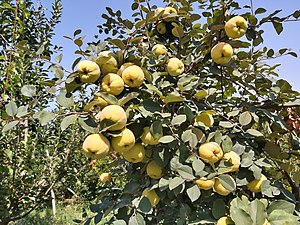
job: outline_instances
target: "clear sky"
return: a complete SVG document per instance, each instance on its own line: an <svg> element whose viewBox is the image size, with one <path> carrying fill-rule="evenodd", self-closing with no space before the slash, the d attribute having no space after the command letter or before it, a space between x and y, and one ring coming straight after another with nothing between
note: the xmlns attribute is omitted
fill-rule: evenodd
<svg viewBox="0 0 300 225"><path fill-rule="evenodd" d="M106 1L102 0L62 0L63 10L62 22L57 27L55 31L56 35L54 39L54 43L60 46L63 46L63 53L64 57L62 61L63 66L67 68L71 67L72 63L78 56L74 54L76 47L70 40L63 38L64 35L71 36L76 29L82 29L82 35L86 35L88 41L93 40L94 35L99 33L97 26L103 22L102 13L106 12L105 8L106 6L110 7L115 11L119 9L123 12L121 13L128 18L132 14L131 7L132 0L110 0ZM284 29L280 36L278 36L270 23L266 24L263 28L265 30L263 46L271 47L276 51L282 48L290 48L297 53L299 57L295 58L291 56L285 56L278 59L271 60L269 63L281 63L282 65L278 70L280 77L289 81L295 90L300 91L300 43L299 39L300 35L300 22L288 22L284 24ZM282 9L282 11L279 15L283 16L293 12L298 9L300 9L300 0L287 0L257 1L253 0L255 8L262 7L267 9L269 14L277 9ZM150 0L150 4L156 4L164 8L165 4L162 0ZM41 0L42 4L48 9L51 4L52 0ZM249 4L249 0L239 0L240 5ZM105 37L102 35L101 39Z"/></svg>

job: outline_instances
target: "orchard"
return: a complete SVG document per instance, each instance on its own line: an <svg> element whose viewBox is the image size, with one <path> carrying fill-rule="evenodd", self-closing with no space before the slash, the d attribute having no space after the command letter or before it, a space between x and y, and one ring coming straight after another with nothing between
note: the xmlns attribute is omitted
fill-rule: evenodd
<svg viewBox="0 0 300 225"><path fill-rule="evenodd" d="M40 34L34 25L39 24L38 14L21 1L14 5L10 0L0 3L3 16L7 13L7 18L1 17L0 38L5 45L1 50L0 60L1 102L1 140L0 176L3 183L0 192L0 224L7 224L23 217L50 201L55 214L55 199L80 195L88 199L89 206L83 210L82 218L74 218L74 222L81 224L145 225L150 224L285 225L299 225L300 195L300 94L277 73L278 64L273 65L270 60L284 56L297 57L296 53L287 48L274 50L263 45L265 24L271 23L279 36L286 22L300 20L300 10L283 17L278 16L279 10L269 13L263 8L254 8L251 0L245 5L233 0L163 0L159 6L147 0L134 0L131 5L132 19L123 18L121 10L115 11L106 6L107 13L102 15L105 22L98 26L100 34L105 34L107 39L85 43L85 37L79 28L72 36L65 36L77 46L71 72L61 65L62 55L59 47L50 44L54 28L59 21L62 4L57 0L53 4L52 18L41 22L46 34ZM3 25L10 17L13 24L10 31ZM23 23L14 19L14 15L25 17ZM34 28L41 37L34 35ZM32 37L26 35L31 29Z"/></svg>

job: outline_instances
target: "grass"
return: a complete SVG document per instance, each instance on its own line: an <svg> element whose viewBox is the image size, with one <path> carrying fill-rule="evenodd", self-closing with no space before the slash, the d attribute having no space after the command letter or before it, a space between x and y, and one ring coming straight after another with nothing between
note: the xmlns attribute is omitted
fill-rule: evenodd
<svg viewBox="0 0 300 225"><path fill-rule="evenodd" d="M33 212L24 218L20 220L13 223L11 224L14 225L72 225L77 224L72 221L75 219L81 219L82 207L81 205L68 206L61 206L57 207L56 216L54 217L52 213L52 209L51 208L47 208L42 210L38 210Z"/></svg>

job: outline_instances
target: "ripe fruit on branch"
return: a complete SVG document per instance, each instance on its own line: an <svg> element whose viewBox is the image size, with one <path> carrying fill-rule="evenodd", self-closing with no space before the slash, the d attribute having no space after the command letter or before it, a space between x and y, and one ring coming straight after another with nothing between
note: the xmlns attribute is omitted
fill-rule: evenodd
<svg viewBox="0 0 300 225"><path fill-rule="evenodd" d="M118 71L117 74L121 77L124 70L130 66L134 65L135 64L131 62L127 62L123 64Z"/></svg>
<svg viewBox="0 0 300 225"><path fill-rule="evenodd" d="M261 190L261 186L263 181L268 179L262 174L261 173L261 177L259 179L255 179L248 184L247 185L248 189L253 192L256 193L260 192Z"/></svg>
<svg viewBox="0 0 300 225"><path fill-rule="evenodd" d="M199 149L199 155L200 157L204 162L212 164L218 162L223 156L223 151L219 144L215 142L209 142L201 145Z"/></svg>
<svg viewBox="0 0 300 225"><path fill-rule="evenodd" d="M153 207L154 207L159 203L160 199L160 198L157 194L154 189L151 190L147 188L142 192L142 195L146 197L150 202L152 206Z"/></svg>
<svg viewBox="0 0 300 225"><path fill-rule="evenodd" d="M177 10L175 8L171 7L166 7L164 10L163 15L162 13L162 17L165 21L169 22L174 21L177 16Z"/></svg>
<svg viewBox="0 0 300 225"><path fill-rule="evenodd" d="M151 161L147 164L146 171L148 176L153 179L160 179L162 176L162 167L161 167L153 160Z"/></svg>
<svg viewBox="0 0 300 225"><path fill-rule="evenodd" d="M158 33L163 35L164 34L167 32L167 28L165 23L164 22L160 22L156 25L156 29Z"/></svg>
<svg viewBox="0 0 300 225"><path fill-rule="evenodd" d="M93 100L85 106L84 105L84 109L83 110L87 112L88 111L89 111L95 106L104 107L108 105L108 102L107 102L102 98L99 96L97 96L95 95Z"/></svg>
<svg viewBox="0 0 300 225"><path fill-rule="evenodd" d="M133 133L130 129L126 128L123 128L123 129L119 135L120 136L112 137L111 140L111 144L113 149L118 152L122 153L129 150L134 146L135 142L135 137Z"/></svg>
<svg viewBox="0 0 300 225"><path fill-rule="evenodd" d="M200 113L197 117L196 115L195 122L202 122L205 126L210 127L212 127L214 123L214 119L212 115L211 114L206 112L204 112Z"/></svg>
<svg viewBox="0 0 300 225"><path fill-rule="evenodd" d="M195 183L197 184L200 189L207 190L211 189L214 185L215 181L215 178L209 179L208 179L205 177L201 177L201 178L196 180Z"/></svg>
<svg viewBox="0 0 300 225"><path fill-rule="evenodd" d="M167 53L167 49L164 45L160 44L157 44L153 46L152 51L156 56L165 55Z"/></svg>
<svg viewBox="0 0 300 225"><path fill-rule="evenodd" d="M99 181L102 183L106 183L106 182L110 183L111 181L111 174L109 173L105 173L107 172L100 174Z"/></svg>
<svg viewBox="0 0 300 225"><path fill-rule="evenodd" d="M226 196L230 194L231 192L231 191L227 189L223 186L218 178L216 178L214 186L214 190L219 194L223 196Z"/></svg>
<svg viewBox="0 0 300 225"><path fill-rule="evenodd" d="M104 135L100 134L89 134L85 139L83 143L82 149L84 154L88 157L92 158L93 159L99 159L105 157L108 153L110 149L110 143L106 137Z"/></svg>
<svg viewBox="0 0 300 225"><path fill-rule="evenodd" d="M177 76L183 73L184 71L184 65L180 59L176 58L171 58L168 63L167 66L167 72L172 76Z"/></svg>
<svg viewBox="0 0 300 225"><path fill-rule="evenodd" d="M215 63L222 65L228 64L229 63L231 59L233 54L233 50L231 45L225 42L220 42L214 46L211 50L211 57Z"/></svg>
<svg viewBox="0 0 300 225"><path fill-rule="evenodd" d="M130 87L137 87L141 86L144 81L144 73L142 69L139 66L134 65L127 67L122 73L122 78L125 83L126 84Z"/></svg>
<svg viewBox="0 0 300 225"><path fill-rule="evenodd" d="M79 78L82 83L93 83L96 81L97 81L100 76L101 72L99 67L95 62L87 60L84 60L78 63L77 71L79 74Z"/></svg>
<svg viewBox="0 0 300 225"><path fill-rule="evenodd" d="M145 156L145 150L143 145L139 143L136 143L134 146L127 151L123 152L123 155L126 160L133 163L137 163L142 162Z"/></svg>
<svg viewBox="0 0 300 225"><path fill-rule="evenodd" d="M234 223L230 218L230 217L225 216L218 219L220 220L217 221L217 225L234 225Z"/></svg>
<svg viewBox="0 0 300 225"><path fill-rule="evenodd" d="M109 73L116 73L118 70L118 63L116 57L113 52L108 51L104 51L99 54L100 55L96 58L96 62L99 66L101 70L101 73L105 75Z"/></svg>
<svg viewBox="0 0 300 225"><path fill-rule="evenodd" d="M156 145L159 144L159 140L162 136L162 133L159 137L155 138L150 131L150 127L145 127L144 130L143 135L142 133L141 139L144 144L152 145Z"/></svg>
<svg viewBox="0 0 300 225"><path fill-rule="evenodd" d="M225 31L228 37L235 38L239 38L243 36L246 33L247 29L247 23L245 19L241 16L236 16L232 18L225 23Z"/></svg>
<svg viewBox="0 0 300 225"><path fill-rule="evenodd" d="M230 162L232 164L231 168L229 172L234 172L238 170L240 166L241 162L240 161L240 157L236 152L232 151L229 152L224 154L223 158L222 160Z"/></svg>
<svg viewBox="0 0 300 225"><path fill-rule="evenodd" d="M102 80L101 85L102 90L110 94L115 95L119 95L124 89L124 82L122 78L118 75L114 73L108 73L108 74L104 76Z"/></svg>
<svg viewBox="0 0 300 225"><path fill-rule="evenodd" d="M122 107L117 105L108 105L110 106L106 106L96 117L99 117L100 122L106 122L106 120L107 120L112 123L113 123L108 129L108 130L113 131L120 130L124 128L127 122L127 117L126 113Z"/></svg>

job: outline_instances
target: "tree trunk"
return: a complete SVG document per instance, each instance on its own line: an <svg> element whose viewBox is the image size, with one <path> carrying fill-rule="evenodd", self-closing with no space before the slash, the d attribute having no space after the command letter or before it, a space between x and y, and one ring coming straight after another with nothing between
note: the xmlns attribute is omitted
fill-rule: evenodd
<svg viewBox="0 0 300 225"><path fill-rule="evenodd" d="M51 189L50 194L51 192L52 204L52 209L53 215L55 218L56 212L56 201L55 194L53 189Z"/></svg>

